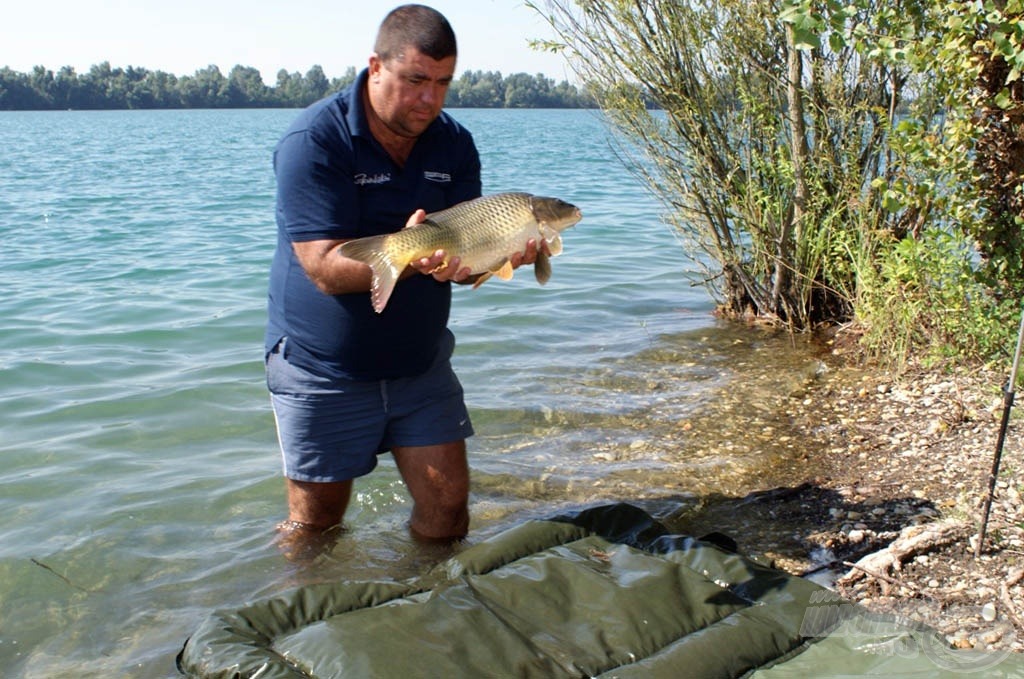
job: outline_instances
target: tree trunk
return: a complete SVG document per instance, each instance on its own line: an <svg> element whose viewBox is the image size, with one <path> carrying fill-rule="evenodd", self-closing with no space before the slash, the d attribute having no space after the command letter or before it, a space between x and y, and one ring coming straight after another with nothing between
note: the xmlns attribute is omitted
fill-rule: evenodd
<svg viewBox="0 0 1024 679"><path fill-rule="evenodd" d="M796 47L794 28L787 23L786 30L788 115L790 131L790 150L794 175L794 190L792 208L789 212L789 219L781 224L775 267L772 303L776 314L790 323L803 324L801 319L792 316L801 315L800 306L791 298L790 273L801 269L795 260L794 243L800 243L807 196L805 169L809 152L807 143L803 99L803 52Z"/></svg>

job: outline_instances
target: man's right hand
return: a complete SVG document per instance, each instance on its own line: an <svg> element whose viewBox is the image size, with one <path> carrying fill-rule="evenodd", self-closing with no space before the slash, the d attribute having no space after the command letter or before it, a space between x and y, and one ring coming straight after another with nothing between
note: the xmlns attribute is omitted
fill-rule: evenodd
<svg viewBox="0 0 1024 679"><path fill-rule="evenodd" d="M459 268L460 261L459 257L453 257L449 262L447 254L444 250L437 250L433 255L410 262L410 267L425 275L432 275L438 282L450 281L458 283L470 282L471 270L467 268ZM423 222L426 217L426 212L422 209L418 209L409 217L405 229Z"/></svg>

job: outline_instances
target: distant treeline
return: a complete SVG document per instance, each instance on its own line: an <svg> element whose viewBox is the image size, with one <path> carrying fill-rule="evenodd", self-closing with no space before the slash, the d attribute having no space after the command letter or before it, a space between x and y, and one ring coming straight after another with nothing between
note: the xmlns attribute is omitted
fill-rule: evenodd
<svg viewBox="0 0 1024 679"><path fill-rule="evenodd" d="M265 85L258 69L237 64L226 77L215 64L199 70L190 76L179 76L138 67L112 68L108 61L92 66L88 73L78 74L73 67L65 66L55 72L38 65L29 73L17 72L7 67L0 69L0 110L248 108L284 108L303 107L350 84L356 77L356 69L350 67L342 77L328 79L318 64L304 74L279 70L274 86ZM587 108L595 106L594 100L566 81L559 83L542 75L516 73L504 78L500 72L467 71L453 82L447 101L447 107L484 108Z"/></svg>

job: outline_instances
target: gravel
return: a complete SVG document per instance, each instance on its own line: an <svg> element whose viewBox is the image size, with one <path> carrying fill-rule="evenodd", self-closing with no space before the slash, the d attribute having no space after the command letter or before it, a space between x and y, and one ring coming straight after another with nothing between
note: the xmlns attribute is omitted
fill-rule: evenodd
<svg viewBox="0 0 1024 679"><path fill-rule="evenodd" d="M679 521L694 535L707 528L739 537L740 551L797 574L812 577L873 611L891 613L921 621L943 633L954 648L1024 651L1024 455L1024 414L1014 407L1005 441L982 554L976 559L974 554L1003 408L1005 374L983 369L910 369L897 376L873 366L861 367L835 352L825 358L828 368L779 403L791 435L802 441L785 486L725 499ZM949 541L912 552L886 573L856 572L853 563L891 545L912 527L940 522L955 524Z"/></svg>

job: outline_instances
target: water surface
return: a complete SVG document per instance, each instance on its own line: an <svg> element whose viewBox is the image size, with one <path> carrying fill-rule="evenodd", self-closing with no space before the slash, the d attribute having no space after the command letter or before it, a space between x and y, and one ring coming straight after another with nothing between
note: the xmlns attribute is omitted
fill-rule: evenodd
<svg viewBox="0 0 1024 679"><path fill-rule="evenodd" d="M271 528L284 514L283 483L261 363L266 281L274 240L271 150L296 111L9 112L0 115L0 418L0 667L5 677L175 677L173 659L186 637L212 608L227 607L306 581L336 577L402 578L417 574L446 554L413 544L405 531L410 502L390 460L358 484L348 519L350 533L318 567L302 572L279 556ZM768 421L760 431L739 431L717 415L719 406L741 399L755 409L780 397L811 363L805 352L782 341L717 325L710 300L690 279L680 244L660 219L661 207L617 159L600 119L591 111L455 111L474 132L483 157L485 193L516 190L559 196L582 207L585 220L564 235L565 247L545 288L521 270L515 280L456 290L452 322L459 343L455 359L478 434L469 442L474 476L471 543L529 516L542 516L563 506L610 498L683 502L707 492L732 492L785 465L789 451Z"/></svg>

